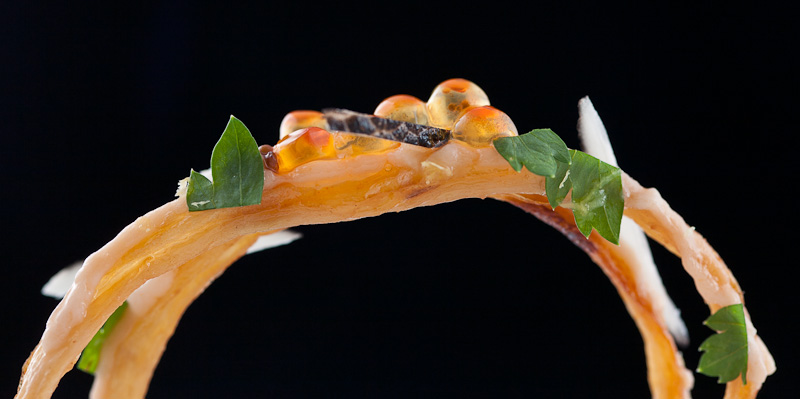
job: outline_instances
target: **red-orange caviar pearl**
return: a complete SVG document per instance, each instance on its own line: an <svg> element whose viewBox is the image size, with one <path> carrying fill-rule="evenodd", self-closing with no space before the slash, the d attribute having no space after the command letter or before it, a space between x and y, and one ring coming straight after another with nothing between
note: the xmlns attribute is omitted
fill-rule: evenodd
<svg viewBox="0 0 800 399"><path fill-rule="evenodd" d="M317 111L305 110L299 110L288 113L282 120L280 127L280 139L299 129L310 127L319 127L317 128L327 129L327 123L322 113Z"/></svg>
<svg viewBox="0 0 800 399"><path fill-rule="evenodd" d="M429 116L426 103L413 96L407 95L395 95L383 100L374 111L374 115L384 118L424 125L429 125Z"/></svg>
<svg viewBox="0 0 800 399"><path fill-rule="evenodd" d="M427 103L432 125L447 129L451 129L456 120L467 111L473 107L490 105L489 99L483 90L475 84L465 79L450 79L438 85L434 90Z"/></svg>
<svg viewBox="0 0 800 399"><path fill-rule="evenodd" d="M281 139L274 147L273 152L277 159L278 168L281 172L291 170L304 163L319 159L331 159L336 158L336 151L334 146L332 133L317 127L310 127L293 132Z"/></svg>
<svg viewBox="0 0 800 399"><path fill-rule="evenodd" d="M474 107L465 113L456 121L451 138L465 142L475 147L480 147L489 146L495 138L509 136L514 136L518 135L517 129L510 117L501 111L491 106Z"/></svg>

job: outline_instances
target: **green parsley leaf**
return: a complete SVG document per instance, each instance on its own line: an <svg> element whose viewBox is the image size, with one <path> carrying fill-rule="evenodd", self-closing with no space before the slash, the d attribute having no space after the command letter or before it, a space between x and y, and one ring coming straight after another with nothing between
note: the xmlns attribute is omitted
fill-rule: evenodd
<svg viewBox="0 0 800 399"><path fill-rule="evenodd" d="M217 207L214 203L214 189L213 184L208 178L192 169L190 172L190 179L187 188L187 201L190 211L198 211L203 210L214 209ZM195 199L196 201L190 202L190 199Z"/></svg>
<svg viewBox="0 0 800 399"><path fill-rule="evenodd" d="M557 163L572 163L565 143L550 129L536 129L524 135L508 137L495 141L495 147L516 171L520 171L523 165L532 173L542 176L554 177L558 167Z"/></svg>
<svg viewBox="0 0 800 399"><path fill-rule="evenodd" d="M553 209L563 202L566 196L572 188L572 182L569 176L572 157L570 153L570 163L558 162L558 166L555 174L553 177L547 176L545 182L546 193L548 201Z"/></svg>
<svg viewBox="0 0 800 399"><path fill-rule="evenodd" d="M104 342L123 315L128 305L126 300L121 306L116 309L94 336L83 351L79 361L76 367L80 370L90 374L94 374L98 364L101 350Z"/></svg>
<svg viewBox="0 0 800 399"><path fill-rule="evenodd" d="M189 178L186 201L190 211L198 211L218 208L235 207L260 204L264 180L263 162L255 140L244 124L238 119L232 116L223 133L213 150L210 163L213 182L202 175L192 170Z"/></svg>
<svg viewBox="0 0 800 399"><path fill-rule="evenodd" d="M621 173L619 169L585 153L573 150L573 161L570 171L569 179L572 183L572 208L576 224L583 235L588 237L593 227L602 237L613 243L618 244L619 240L621 222L624 208L624 203L622 192Z"/></svg>
<svg viewBox="0 0 800 399"><path fill-rule="evenodd" d="M743 383L747 383L746 379L748 356L748 342L744 312L742 303L721 308L706 320L704 324L718 333L708 338L700 345L699 350L704 352L700 359L697 371L705 375L718 377L718 383L724 383L734 380L741 375Z"/></svg>
<svg viewBox="0 0 800 399"><path fill-rule="evenodd" d="M537 129L520 136L499 138L494 141L495 148L509 163L515 171L520 171L523 165L531 172L546 177L545 188L549 203L554 208L562 204L568 193L572 191L571 203L563 205L572 209L578 229L587 238L593 228L603 237L614 244L618 244L624 204L622 193L621 174L619 169L585 153L574 150L568 150L563 141L549 129Z"/></svg>

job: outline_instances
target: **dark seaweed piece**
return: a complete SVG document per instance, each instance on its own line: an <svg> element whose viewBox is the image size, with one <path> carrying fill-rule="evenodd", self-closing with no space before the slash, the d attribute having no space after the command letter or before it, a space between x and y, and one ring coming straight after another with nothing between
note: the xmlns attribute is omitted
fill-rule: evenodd
<svg viewBox="0 0 800 399"><path fill-rule="evenodd" d="M363 134L400 142L431 148L439 147L449 140L450 134L449 130L423 125L393 120L343 109L323 109L323 113L327 121L329 130Z"/></svg>

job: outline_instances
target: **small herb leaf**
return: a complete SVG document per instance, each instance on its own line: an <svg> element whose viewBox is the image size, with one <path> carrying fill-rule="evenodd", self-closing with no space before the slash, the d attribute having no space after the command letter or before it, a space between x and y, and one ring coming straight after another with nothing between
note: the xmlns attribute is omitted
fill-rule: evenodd
<svg viewBox="0 0 800 399"><path fill-rule="evenodd" d="M621 174L619 169L580 151L574 151L570 177L573 186L572 197L573 212L577 226L583 235L588 237L593 227L602 236L612 243L618 244L624 205L622 194Z"/></svg>
<svg viewBox="0 0 800 399"><path fill-rule="evenodd" d="M523 164L531 172L545 177L545 188L549 204L554 208L562 204L570 190L572 191L571 203L567 206L572 209L576 224L583 235L588 237L593 228L603 237L614 244L618 244L620 228L624 206L622 193L621 174L619 169L585 153L574 150L568 150L562 140L549 129L537 129L521 136L497 138L494 142L495 147L516 171L520 171Z"/></svg>
<svg viewBox="0 0 800 399"><path fill-rule="evenodd" d="M212 209L216 208L214 201L214 190L213 183L203 175L191 169L190 178L187 187L187 203L190 211L198 211Z"/></svg>
<svg viewBox="0 0 800 399"><path fill-rule="evenodd" d="M263 186L263 162L256 142L250 132L240 120L232 116L217 144L212 152L211 165L212 175L214 182L214 200L217 208L241 206L259 204L261 199Z"/></svg>
<svg viewBox="0 0 800 399"><path fill-rule="evenodd" d="M123 315L128 305L127 301L115 310L94 336L83 351L79 361L76 366L80 370L90 374L94 374L98 364L101 350L104 342Z"/></svg>
<svg viewBox="0 0 800 399"><path fill-rule="evenodd" d="M187 204L190 211L198 211L219 208L234 207L260 204L264 180L263 162L255 140L244 124L238 119L232 116L219 140L212 151L211 162L211 170L213 182L197 172L192 171L189 180L187 190Z"/></svg>
<svg viewBox="0 0 800 399"><path fill-rule="evenodd" d="M704 352L700 359L697 371L705 375L718 377L718 383L724 383L734 380L741 375L743 384L747 383L746 379L748 356L748 342L744 312L742 303L721 308L707 319L704 324L718 333L708 338L700 345L699 350Z"/></svg>
<svg viewBox="0 0 800 399"><path fill-rule="evenodd" d="M557 169L554 177L546 177L545 185L547 198L549 203L553 209L560 205L572 188L572 182L570 178L570 164L562 162L557 162Z"/></svg>
<svg viewBox="0 0 800 399"><path fill-rule="evenodd" d="M500 153L516 171L520 171L523 165L532 173L543 176L554 177L558 167L557 162L570 164L570 157L566 145L551 129L536 129L528 133L520 136L507 137L495 141L495 146Z"/></svg>

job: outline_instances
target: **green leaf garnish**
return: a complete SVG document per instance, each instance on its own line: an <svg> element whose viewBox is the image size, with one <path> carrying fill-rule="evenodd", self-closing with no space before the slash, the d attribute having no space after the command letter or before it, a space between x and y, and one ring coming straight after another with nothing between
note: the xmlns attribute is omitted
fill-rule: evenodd
<svg viewBox="0 0 800 399"><path fill-rule="evenodd" d="M127 301L115 310L94 336L84 349L76 367L81 370L90 374L94 374L98 364L101 350L104 342L123 315L128 306Z"/></svg>
<svg viewBox="0 0 800 399"><path fill-rule="evenodd" d="M572 188L572 182L569 176L572 158L572 154L570 154L570 163L558 162L558 166L554 177L546 176L545 185L546 193L548 201L553 209L563 202L568 193Z"/></svg>
<svg viewBox="0 0 800 399"><path fill-rule="evenodd" d="M217 208L214 202L214 188L213 184L208 178L192 169L190 172L190 179L187 188L187 202L190 211L197 211ZM197 201L192 201L193 199Z"/></svg>
<svg viewBox="0 0 800 399"><path fill-rule="evenodd" d="M507 160L514 170L519 172L523 165L532 173L542 176L555 177L559 162L571 164L570 155L564 142L550 129L535 129L528 133L520 136L508 137L495 141L494 144L499 153Z"/></svg>
<svg viewBox="0 0 800 399"><path fill-rule="evenodd" d="M744 312L742 303L721 308L707 319L704 324L718 333L709 337L700 345L699 350L704 352L699 361L697 372L710 376L718 376L718 383L724 383L734 380L741 375L743 384L747 383L746 379L748 356L748 342Z"/></svg>
<svg viewBox="0 0 800 399"><path fill-rule="evenodd" d="M260 204L262 195L264 174L262 158L255 140L244 124L238 119L232 116L219 140L214 147L210 162L213 182L192 169L188 183L186 199L189 211L199 211L218 208L235 207Z"/></svg>
<svg viewBox="0 0 800 399"><path fill-rule="evenodd" d="M588 237L593 228L603 237L614 244L618 244L624 204L622 193L621 174L619 169L585 153L567 148L565 143L550 129L538 129L519 136L498 138L494 142L494 146L516 171L520 171L523 165L531 172L546 177L545 188L549 203L554 208L562 204L571 189L572 195L570 203L564 205L572 210L578 228L584 236Z"/></svg>
<svg viewBox="0 0 800 399"><path fill-rule="evenodd" d="M624 207L620 169L582 152L573 150L573 160L568 178L572 184L572 208L576 224L583 235L588 237L593 227L602 237L618 245L620 228Z"/></svg>

